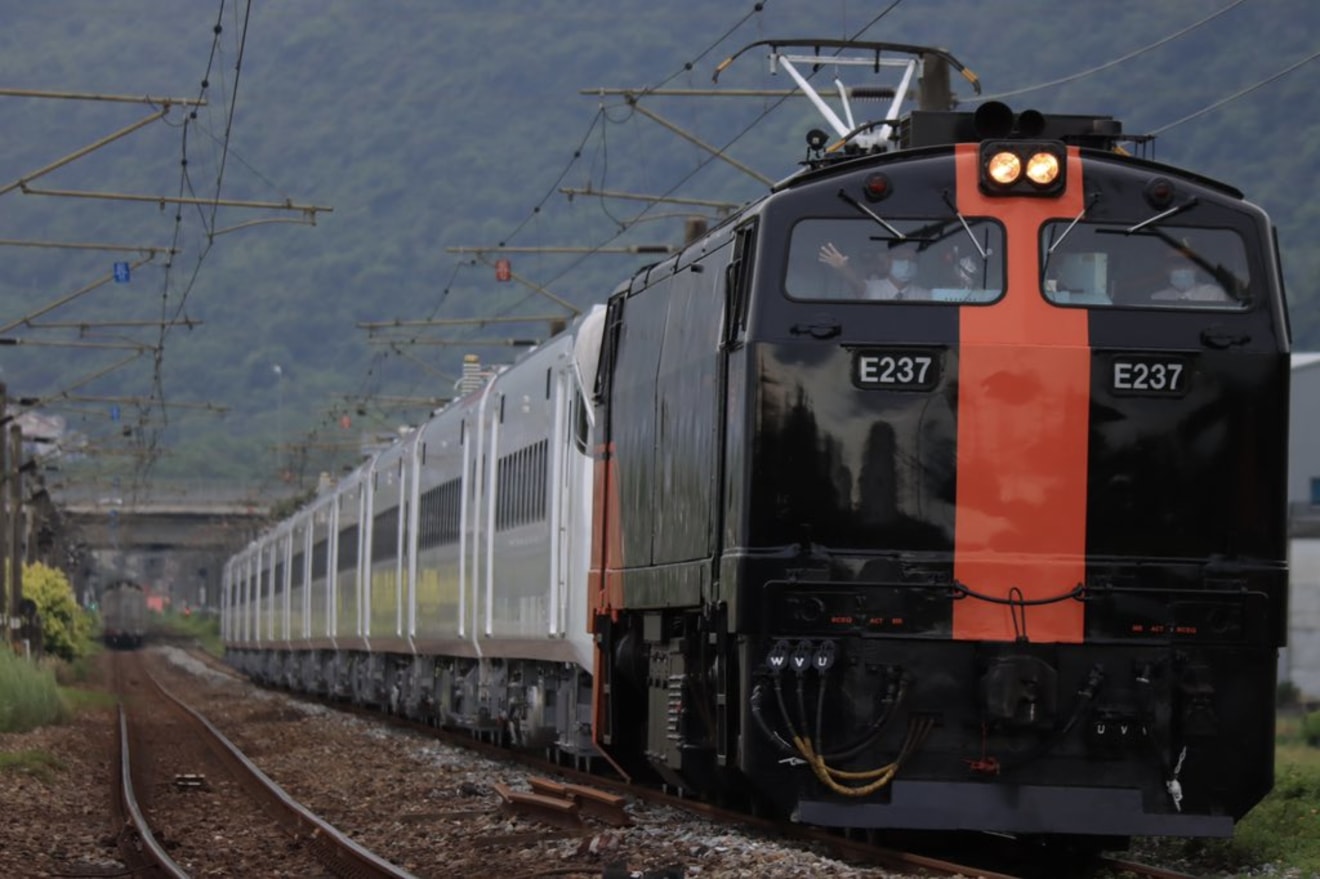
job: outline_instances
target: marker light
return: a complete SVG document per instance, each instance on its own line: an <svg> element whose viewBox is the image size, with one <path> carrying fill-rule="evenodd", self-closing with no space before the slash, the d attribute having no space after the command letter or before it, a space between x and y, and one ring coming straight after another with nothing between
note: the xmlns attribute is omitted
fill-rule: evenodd
<svg viewBox="0 0 1320 879"><path fill-rule="evenodd" d="M1159 210L1166 209L1173 203L1176 191L1174 185L1169 179L1162 177L1155 177L1147 183L1144 189L1145 198L1152 208Z"/></svg>
<svg viewBox="0 0 1320 879"><path fill-rule="evenodd" d="M992 155L987 162L986 170L991 180L999 186L1008 187L1017 181L1022 171L1021 161L1017 155L1008 151L1002 151Z"/></svg>
<svg viewBox="0 0 1320 879"><path fill-rule="evenodd" d="M874 173L867 177L864 184L866 197L872 201L882 200L889 196L892 190L892 184L889 178L881 173Z"/></svg>
<svg viewBox="0 0 1320 879"><path fill-rule="evenodd" d="M1034 183L1040 186L1047 186L1053 183L1058 176L1060 169L1060 164L1057 156L1048 152L1036 152L1029 158L1026 168L1026 176Z"/></svg>

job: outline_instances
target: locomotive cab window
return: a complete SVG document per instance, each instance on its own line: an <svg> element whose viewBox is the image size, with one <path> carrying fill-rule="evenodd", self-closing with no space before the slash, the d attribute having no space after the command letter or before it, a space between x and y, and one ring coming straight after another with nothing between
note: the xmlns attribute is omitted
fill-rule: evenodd
<svg viewBox="0 0 1320 879"><path fill-rule="evenodd" d="M792 231L784 280L786 295L796 300L833 300L904 301L934 303L988 303L997 300L1004 289L1003 226L987 218L910 219L885 217L883 224L865 216L854 219L811 219L798 222Z"/></svg>
<svg viewBox="0 0 1320 879"><path fill-rule="evenodd" d="M1120 224L1100 224L1059 220L1043 225L1041 235L1042 293L1049 302L1065 306L1235 310L1247 309L1251 301L1245 245L1237 232L1223 229L1160 226L1149 231L1134 231Z"/></svg>

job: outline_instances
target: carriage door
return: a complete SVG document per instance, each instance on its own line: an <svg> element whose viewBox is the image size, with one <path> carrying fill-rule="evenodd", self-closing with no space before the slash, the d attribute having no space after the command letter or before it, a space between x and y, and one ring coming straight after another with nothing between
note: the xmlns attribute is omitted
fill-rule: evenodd
<svg viewBox="0 0 1320 879"><path fill-rule="evenodd" d="M563 636L566 632L570 590L573 570L582 568L575 539L581 536L578 523L585 521L582 507L590 501L581 491L581 465L587 450L586 407L571 360L556 373L553 406L553 425L549 461L550 533L551 575L548 626L550 636Z"/></svg>

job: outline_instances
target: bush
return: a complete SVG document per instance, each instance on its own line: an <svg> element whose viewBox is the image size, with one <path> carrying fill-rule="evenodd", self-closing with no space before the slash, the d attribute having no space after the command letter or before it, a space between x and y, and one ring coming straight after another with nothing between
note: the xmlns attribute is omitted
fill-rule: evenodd
<svg viewBox="0 0 1320 879"><path fill-rule="evenodd" d="M1285 680L1278 683L1276 693L1276 707L1283 709L1297 707L1300 703L1300 698L1301 694L1297 685L1290 681Z"/></svg>
<svg viewBox="0 0 1320 879"><path fill-rule="evenodd" d="M61 688L95 683L99 676L95 665L95 653L101 649L95 645L91 652L71 660L49 655L43 658L43 667L49 668L54 675L57 683Z"/></svg>
<svg viewBox="0 0 1320 879"><path fill-rule="evenodd" d="M1302 721L1301 732L1303 737L1307 744L1313 747L1320 747L1320 711L1307 713Z"/></svg>
<svg viewBox="0 0 1320 879"><path fill-rule="evenodd" d="M40 668L31 662L17 656L7 649L0 648L0 732L22 732L41 726L66 720L70 714L59 693L53 672L49 669Z"/></svg>
<svg viewBox="0 0 1320 879"><path fill-rule="evenodd" d="M78 606L72 587L63 572L39 563L24 566L22 587L24 597L32 600L36 605L42 628L42 646L45 653L72 661L91 652L93 623L91 617Z"/></svg>

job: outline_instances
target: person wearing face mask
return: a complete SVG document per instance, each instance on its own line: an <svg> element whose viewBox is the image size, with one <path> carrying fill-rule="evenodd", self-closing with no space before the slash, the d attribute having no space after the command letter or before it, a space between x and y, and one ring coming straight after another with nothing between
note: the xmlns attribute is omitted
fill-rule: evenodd
<svg viewBox="0 0 1320 879"><path fill-rule="evenodd" d="M916 249L913 245L900 245L889 252L878 246L862 256L860 267L854 267L849 256L844 254L831 242L827 242L820 250L819 260L844 274L858 295L866 299L905 300L930 299L930 291L916 283L919 266Z"/></svg>
<svg viewBox="0 0 1320 879"><path fill-rule="evenodd" d="M1228 302L1229 298L1226 292L1217 284L1205 281L1203 275L1190 258L1180 251L1171 251L1166 260L1167 286L1151 294L1152 301L1162 302L1171 301Z"/></svg>

